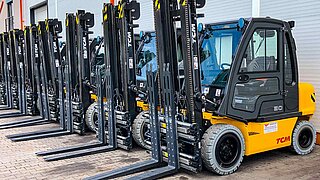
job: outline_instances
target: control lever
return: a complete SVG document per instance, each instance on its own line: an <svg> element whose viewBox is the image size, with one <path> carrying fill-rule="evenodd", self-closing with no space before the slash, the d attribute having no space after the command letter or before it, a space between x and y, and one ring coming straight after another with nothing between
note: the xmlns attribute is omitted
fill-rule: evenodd
<svg viewBox="0 0 320 180"><path fill-rule="evenodd" d="M131 90L137 94L140 93L146 95L147 95L147 93L142 91L138 89L136 85L130 85L129 88Z"/></svg>
<svg viewBox="0 0 320 180"><path fill-rule="evenodd" d="M213 105L214 107L218 106L218 104L206 98L205 94L200 93L196 93L195 97L196 99L197 100L202 102L202 104L208 103Z"/></svg>

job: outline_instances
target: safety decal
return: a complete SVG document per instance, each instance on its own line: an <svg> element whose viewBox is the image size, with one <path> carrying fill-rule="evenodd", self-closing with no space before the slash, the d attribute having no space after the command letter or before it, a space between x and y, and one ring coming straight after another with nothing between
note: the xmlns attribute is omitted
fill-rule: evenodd
<svg viewBox="0 0 320 180"><path fill-rule="evenodd" d="M55 64L58 69L59 65L59 60L57 59L56 58L55 63Z"/></svg>
<svg viewBox="0 0 320 180"><path fill-rule="evenodd" d="M264 124L264 134L272 133L273 132L277 132L278 130L278 123L276 122L271 122L273 123Z"/></svg>
<svg viewBox="0 0 320 180"><path fill-rule="evenodd" d="M208 94L210 89L211 88L205 87L203 91L204 94Z"/></svg>
<svg viewBox="0 0 320 180"><path fill-rule="evenodd" d="M159 0L156 0L155 3L155 9L158 10L160 9L160 4Z"/></svg>
<svg viewBox="0 0 320 180"><path fill-rule="evenodd" d="M194 58L193 56L194 65L194 69L197 70L199 69L198 59L199 58L195 56Z"/></svg>
<svg viewBox="0 0 320 180"><path fill-rule="evenodd" d="M132 58L129 58L129 69L133 69L134 67L134 62Z"/></svg>
<svg viewBox="0 0 320 180"><path fill-rule="evenodd" d="M216 97L220 97L221 93L221 89L216 89L215 97L216 95Z"/></svg>
<svg viewBox="0 0 320 180"><path fill-rule="evenodd" d="M311 98L314 103L316 98L315 97L315 93L313 93L312 95L311 93Z"/></svg>

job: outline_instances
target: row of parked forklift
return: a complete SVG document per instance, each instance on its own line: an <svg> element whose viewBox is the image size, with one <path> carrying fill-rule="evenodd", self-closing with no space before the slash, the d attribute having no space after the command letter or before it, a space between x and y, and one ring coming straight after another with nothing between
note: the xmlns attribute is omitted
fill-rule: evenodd
<svg viewBox="0 0 320 180"><path fill-rule="evenodd" d="M26 27L22 30L14 30L0 34L0 96L1 108L15 110L10 114L1 113L0 118L23 116L29 117L23 120L0 124L0 129L16 128L26 126L34 126L45 123L59 123L59 128L6 136L13 141L23 141L60 136L65 136L76 133L83 135L90 130L95 132L97 140L93 142L39 152L35 155L44 156L45 161L53 161L122 149L129 150L136 144L148 150L151 156L149 160L96 175L86 179L109 179L144 172L129 179L156 179L178 172L180 168L199 173L204 167L208 170L220 175L226 175L235 172L241 164L243 157L278 148L289 147L296 153L302 155L309 154L314 148L316 137L316 131L310 120L315 110L315 93L312 85L299 82L295 40L292 35L293 21L287 22L270 18L251 18L203 25L197 22L198 18L205 18L203 14L197 14L197 9L205 6L205 0L153 0L155 32L142 32L138 35L134 35L134 28L139 26L133 22L140 18L140 4L134 0L121 0L118 5L104 4L103 11L103 37L91 37L93 33L91 29L94 25L94 17L92 13L80 10L75 13L67 13L65 21L66 38L63 42L60 35L63 30L62 22L57 19L48 19Z"/></svg>

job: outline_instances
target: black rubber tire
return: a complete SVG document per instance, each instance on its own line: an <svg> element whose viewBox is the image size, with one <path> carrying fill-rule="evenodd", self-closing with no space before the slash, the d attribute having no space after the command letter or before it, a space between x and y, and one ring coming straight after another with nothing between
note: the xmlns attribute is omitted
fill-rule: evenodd
<svg viewBox="0 0 320 180"><path fill-rule="evenodd" d="M41 103L41 99L39 96L36 103L36 107L40 113L41 109L42 111Z"/></svg>
<svg viewBox="0 0 320 180"><path fill-rule="evenodd" d="M204 134L201 141L202 146L201 153L203 161L204 166L210 171L215 173L219 175L226 175L231 174L236 171L241 164L242 161L244 156L245 150L245 143L244 138L240 130L236 127L232 125L224 124L215 124L208 128ZM227 167L223 167L222 165L223 164L218 162L218 158L216 153L217 146L221 138L223 141L223 139L228 136L232 136L237 143L239 147L238 148L235 156L232 161L231 165Z"/></svg>
<svg viewBox="0 0 320 180"><path fill-rule="evenodd" d="M133 138L138 145L143 148L146 149L150 150L151 149L150 145L145 142L144 134L145 132L145 127L147 121L148 123L148 118L149 116L147 111L143 111L138 114L133 122L132 127L132 134Z"/></svg>
<svg viewBox="0 0 320 180"><path fill-rule="evenodd" d="M316 142L316 130L314 126L311 122L307 121L298 121L293 131L292 136L292 142L291 149L296 153L300 155L306 155L312 152L315 146ZM301 138L300 135L305 135L304 138L306 138L307 142L300 142Z"/></svg>
<svg viewBox="0 0 320 180"><path fill-rule="evenodd" d="M95 123L95 117L97 117L98 116L97 103L95 102L91 104L88 108L85 115L85 121L88 128L90 130L94 132L97 132L98 127L97 126Z"/></svg>

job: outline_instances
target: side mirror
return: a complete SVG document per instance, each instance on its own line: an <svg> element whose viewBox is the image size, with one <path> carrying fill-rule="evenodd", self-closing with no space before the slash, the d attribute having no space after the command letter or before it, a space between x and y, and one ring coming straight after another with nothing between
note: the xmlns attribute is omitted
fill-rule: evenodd
<svg viewBox="0 0 320 180"><path fill-rule="evenodd" d="M206 0L196 0L196 8L203 8L205 5L206 4Z"/></svg>
<svg viewBox="0 0 320 180"><path fill-rule="evenodd" d="M290 21L288 22L290 27L291 28L295 27L295 21Z"/></svg>

